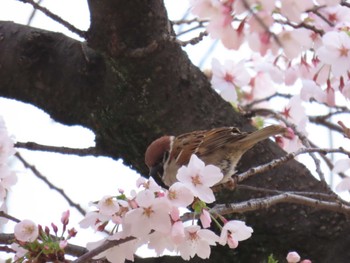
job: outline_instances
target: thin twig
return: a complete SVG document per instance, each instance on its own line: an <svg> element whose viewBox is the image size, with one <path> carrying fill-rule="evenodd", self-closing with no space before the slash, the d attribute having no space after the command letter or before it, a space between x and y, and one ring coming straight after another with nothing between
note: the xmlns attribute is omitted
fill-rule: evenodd
<svg viewBox="0 0 350 263"><path fill-rule="evenodd" d="M273 94L269 96L259 99L254 100L251 102L243 106L243 108L247 111L253 107L255 105L262 102L266 102L276 97L280 97L288 99L291 99L292 95L288 94L284 94L276 92L276 93Z"/></svg>
<svg viewBox="0 0 350 263"><path fill-rule="evenodd" d="M63 198L67 201L70 206L75 208L83 215L87 214L86 213L86 211L78 204L72 201L70 197L65 193L63 189L57 187L52 183L44 176L33 166L28 163L20 154L18 151L15 155L22 163L25 167L31 170L35 176L36 176L43 181L52 189L56 191L61 194Z"/></svg>
<svg viewBox="0 0 350 263"><path fill-rule="evenodd" d="M67 29L76 34L82 38L86 39L86 31L85 31L78 29L74 26L57 15L53 13L46 8L41 6L37 3L32 0L16 0L18 1L32 5L33 7L34 8L42 12L53 20L66 27Z"/></svg>
<svg viewBox="0 0 350 263"><path fill-rule="evenodd" d="M36 13L37 9L34 8L31 14L28 19L27 24L28 26L32 24L31 23ZM38 0L37 3L39 5L41 4L42 0Z"/></svg>
<svg viewBox="0 0 350 263"><path fill-rule="evenodd" d="M80 156L100 156L100 154L95 147L84 148L82 149L65 147L61 147L44 145L38 144L34 142L17 142L16 144L15 142L15 147L20 148L31 150L43 151L56 153L69 154Z"/></svg>
<svg viewBox="0 0 350 263"><path fill-rule="evenodd" d="M270 162L266 164L260 165L256 167L252 168L245 172L235 175L234 176L234 180L238 183L243 181L256 174L268 171L292 159L301 154L318 152L319 153L325 154L330 153L341 153L349 156L350 158L350 152L347 151L341 148L339 149L333 149L311 148L302 148L294 152L290 153L289 153L282 157L278 159L273 160Z"/></svg>
<svg viewBox="0 0 350 263"><path fill-rule="evenodd" d="M225 215L235 213L241 213L250 211L254 211L263 209L267 209L274 205L281 203L290 203L303 205L311 207L318 209L323 209L336 212L342 213L348 215L350 214L350 206L337 202L331 202L298 195L290 193L285 193L263 198L259 198L239 203L223 204L217 204L209 211L215 214Z"/></svg>
<svg viewBox="0 0 350 263"><path fill-rule="evenodd" d="M198 43L203 40L204 37L208 35L207 31L203 31L205 32L202 32L196 37L186 41L182 41L177 39L176 40L177 43L184 47L188 45L189 44L194 45Z"/></svg>
<svg viewBox="0 0 350 263"><path fill-rule="evenodd" d="M3 211L0 211L0 217L2 217L10 220L17 223L21 221L20 220L8 214Z"/></svg>

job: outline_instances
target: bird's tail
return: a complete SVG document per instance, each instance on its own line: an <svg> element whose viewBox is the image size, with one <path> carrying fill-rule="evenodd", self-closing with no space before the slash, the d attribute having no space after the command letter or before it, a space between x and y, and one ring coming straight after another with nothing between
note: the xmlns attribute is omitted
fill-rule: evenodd
<svg viewBox="0 0 350 263"><path fill-rule="evenodd" d="M264 128L253 132L249 134L244 138L241 139L240 142L242 144L242 148L248 149L252 147L257 143L268 138L268 137L272 136L286 132L286 128L282 126L276 125L271 125L269 126Z"/></svg>

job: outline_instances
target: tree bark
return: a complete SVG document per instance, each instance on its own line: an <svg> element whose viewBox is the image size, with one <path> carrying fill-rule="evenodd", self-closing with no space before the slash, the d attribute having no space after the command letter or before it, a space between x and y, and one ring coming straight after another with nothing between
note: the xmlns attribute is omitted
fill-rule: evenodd
<svg viewBox="0 0 350 263"><path fill-rule="evenodd" d="M117 159L121 158L129 165L145 176L148 172L143 161L144 150L152 140L163 134L175 135L193 130L224 126L235 126L247 131L253 129L249 120L237 112L212 89L205 75L190 62L186 54L174 40L174 36L162 0L89 0L91 23L86 44L60 34L7 22L0 22L0 96L30 103L49 113L56 120L67 125L78 124L91 129L96 135L96 147L101 154ZM272 254L283 263L288 250L296 250L314 262L346 262L350 253L346 248L350 246L348 234L349 225L344 215L326 211L317 211L300 205L280 204L267 210L231 215L246 221L254 229L253 238L243 242L234 250L218 246L214 248L211 258L205 261L195 258L190 262L267 262L268 255ZM314 178L303 165L294 160L270 172L254 176L243 183L271 189L331 193L324 185ZM238 170L243 171L284 154L273 142L265 141L255 147L245 155L239 165ZM220 202L229 203L263 196L267 193L237 190L220 194ZM162 257L155 259L137 259L136 262L182 262L180 258Z"/></svg>

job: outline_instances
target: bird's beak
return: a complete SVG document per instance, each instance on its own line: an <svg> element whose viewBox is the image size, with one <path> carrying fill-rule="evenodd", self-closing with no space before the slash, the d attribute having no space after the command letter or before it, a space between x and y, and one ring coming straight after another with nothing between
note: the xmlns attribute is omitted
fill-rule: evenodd
<svg viewBox="0 0 350 263"><path fill-rule="evenodd" d="M160 180L163 174L163 165L164 164L160 163L158 164L157 165L150 168L149 176L150 176L154 178L160 178Z"/></svg>

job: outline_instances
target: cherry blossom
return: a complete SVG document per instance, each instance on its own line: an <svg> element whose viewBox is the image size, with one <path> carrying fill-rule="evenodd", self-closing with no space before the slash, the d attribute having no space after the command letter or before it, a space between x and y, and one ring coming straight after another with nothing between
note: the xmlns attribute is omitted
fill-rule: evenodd
<svg viewBox="0 0 350 263"><path fill-rule="evenodd" d="M294 30L283 30L278 36L283 48L283 50L286 55L289 59L292 59L300 55L301 52L311 47L312 43L312 39L310 37L310 31L306 29L298 29Z"/></svg>
<svg viewBox="0 0 350 263"><path fill-rule="evenodd" d="M295 124L297 128L297 130L307 136L306 125L308 123L308 119L306 115L305 108L302 104L302 102L299 95L294 95L287 104L282 111L282 115L289 121ZM282 142L281 145L283 145L283 149L287 151L287 152L291 152L295 151L301 147L302 146L301 142L298 137L299 136L292 136L294 137L287 138L283 137L281 138Z"/></svg>
<svg viewBox="0 0 350 263"><path fill-rule="evenodd" d="M349 158L347 159L343 159L339 160L336 162L332 171L335 173L345 172L346 171L350 169L350 160ZM350 177L344 177L336 187L335 189L339 192L346 191L350 190Z"/></svg>
<svg viewBox="0 0 350 263"><path fill-rule="evenodd" d="M334 76L338 77L347 73L350 68L350 39L349 35L345 32L341 31L341 32L332 31L326 33L322 38L323 45L317 50L318 57L323 63L331 65L331 69Z"/></svg>
<svg viewBox="0 0 350 263"><path fill-rule="evenodd" d="M29 250L27 250L18 244L16 243L12 243L11 245L11 249L13 249L16 253L14 259L17 260L25 256L28 251Z"/></svg>
<svg viewBox="0 0 350 263"><path fill-rule="evenodd" d="M89 211L85 216L79 223L80 227L83 228L87 228L91 227L95 229L96 230L100 230L100 228L104 223L109 221L111 218L110 216L104 215L96 211Z"/></svg>
<svg viewBox="0 0 350 263"><path fill-rule="evenodd" d="M285 16L290 20L294 22L301 22L301 13L313 7L313 1L311 0L284 0L282 1L281 2L281 14Z"/></svg>
<svg viewBox="0 0 350 263"><path fill-rule="evenodd" d="M193 154L190 159L188 166L183 166L178 170L177 177L178 181L182 182L193 194L203 201L207 203L211 203L215 201L215 197L210 187L212 187L223 179L223 175L218 167L211 165L207 165L195 155Z"/></svg>
<svg viewBox="0 0 350 263"><path fill-rule="evenodd" d="M136 182L137 187L140 188L141 186L145 188L146 189L150 190L154 192L158 192L162 190L162 189L155 181L151 176L149 179L147 179L143 177L139 177Z"/></svg>
<svg viewBox="0 0 350 263"><path fill-rule="evenodd" d="M335 91L333 87L330 82L327 84L327 88L323 91L320 85L319 85L315 82L311 80L303 80L302 84L303 86L300 93L300 98L305 101L310 101L311 99L315 99L316 101L328 104L330 106L334 106L335 104Z"/></svg>
<svg viewBox="0 0 350 263"><path fill-rule="evenodd" d="M37 239L39 232L38 227L33 221L25 219L15 225L14 232L16 239L23 242L31 242Z"/></svg>
<svg viewBox="0 0 350 263"><path fill-rule="evenodd" d="M123 226L130 230L130 235L137 237L142 237L150 233L151 230L155 230L164 233L169 233L171 229L171 225L170 218L169 214L171 210L170 202L165 198L156 198L153 191L147 189L140 192L136 197L136 201L139 207L129 211L125 215L125 219L123 222Z"/></svg>
<svg viewBox="0 0 350 263"><path fill-rule="evenodd" d="M0 202L4 200L7 194L7 192L10 188L11 186L15 185L17 181L17 177L15 173L8 168L7 164L0 164Z"/></svg>
<svg viewBox="0 0 350 263"><path fill-rule="evenodd" d="M252 232L253 234L253 229L250 227L246 226L245 222L237 220L232 220L234 221L229 221L226 223L222 229L219 242L222 245L229 244L227 245L231 248L235 248L238 246L238 242L241 241L245 240L251 237Z"/></svg>
<svg viewBox="0 0 350 263"><path fill-rule="evenodd" d="M295 263L299 262L301 258L300 257L298 253L294 251L288 253L286 258L288 263Z"/></svg>
<svg viewBox="0 0 350 263"><path fill-rule="evenodd" d="M186 207L190 205L193 201L194 197L192 193L183 183L177 182L176 182L168 190L166 195L170 202L174 205L178 207Z"/></svg>
<svg viewBox="0 0 350 263"><path fill-rule="evenodd" d="M108 215L106 216L111 216L119 211L119 206L118 201L113 197L108 195L106 196L105 196L99 201L97 206L101 214Z"/></svg>
<svg viewBox="0 0 350 263"><path fill-rule="evenodd" d="M237 101L237 97L236 88L239 88L248 84L250 80L250 76L248 72L244 66L244 60L236 64L232 61L225 61L224 65L220 64L220 62L216 59L212 59L212 70L213 74L211 82L214 89L218 90L223 98L228 101L235 102Z"/></svg>
<svg viewBox="0 0 350 263"><path fill-rule="evenodd" d="M189 260L196 255L202 259L209 258L211 251L210 246L215 246L217 241L219 241L219 237L215 233L211 231L206 229L202 229L197 225L193 225L185 228L185 241L179 245L177 249L181 256L185 260Z"/></svg>
<svg viewBox="0 0 350 263"><path fill-rule="evenodd" d="M164 235L163 233L159 232L154 232L149 235L149 239L148 248L150 249L154 249L154 250L158 256L159 256L163 254L165 250L172 251L174 251L175 247L175 245L173 241L169 235ZM182 238L180 242L182 242L183 239Z"/></svg>
<svg viewBox="0 0 350 263"><path fill-rule="evenodd" d="M0 164L6 163L9 157L15 153L13 142L9 136L4 122L1 116L0 117Z"/></svg>
<svg viewBox="0 0 350 263"><path fill-rule="evenodd" d="M135 253L138 246L138 241L137 240L133 240L114 246L111 248L106 250L94 257L94 259L97 259L106 257L107 260L112 263L124 263L126 259L127 260L134 261L134 253ZM87 243L87 249L91 250L103 244L106 240L107 239L103 239L96 242L91 242ZM114 236L112 237L116 239L117 240L121 239L120 238L120 234L118 237Z"/></svg>
<svg viewBox="0 0 350 263"><path fill-rule="evenodd" d="M221 10L223 7L219 0L191 0L190 3L192 7L192 13L200 17L201 18L209 18L217 15L221 13Z"/></svg>

